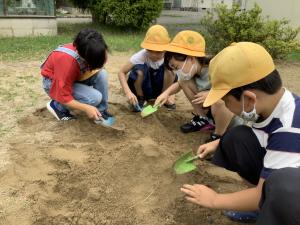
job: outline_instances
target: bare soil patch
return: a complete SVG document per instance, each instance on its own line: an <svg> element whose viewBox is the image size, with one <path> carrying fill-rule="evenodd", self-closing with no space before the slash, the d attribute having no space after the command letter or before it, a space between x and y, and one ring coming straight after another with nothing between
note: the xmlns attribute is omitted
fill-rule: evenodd
<svg viewBox="0 0 300 225"><path fill-rule="evenodd" d="M233 223L223 217L220 210L209 210L187 203L178 189L185 183L201 183L206 184L221 192L236 191L245 187L236 175L215 167L206 162L200 163L198 171L186 175L176 176L172 170L173 163L180 155L192 149L196 149L208 135L197 133L185 135L179 132L179 125L191 118L191 108L181 92L177 97L177 110L173 112L162 110L149 118L143 119L138 115L129 111L117 79L117 70L128 59L128 55L117 53L110 57L106 67L110 74L110 110L126 124L125 132L118 132L95 125L81 114L78 120L69 122L57 122L44 107L49 98L42 91L39 73L39 62L22 62L16 63L0 62L0 114L1 118L0 127L1 146L0 151L0 224L11 225L90 225L94 224L151 225L184 225L213 224L228 225ZM278 63L278 68L283 77L285 86L300 94L299 82L300 64Z"/></svg>

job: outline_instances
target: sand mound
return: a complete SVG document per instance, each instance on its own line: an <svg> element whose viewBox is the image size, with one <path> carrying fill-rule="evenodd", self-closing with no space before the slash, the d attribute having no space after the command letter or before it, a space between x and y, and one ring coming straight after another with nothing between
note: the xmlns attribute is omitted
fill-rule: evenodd
<svg viewBox="0 0 300 225"><path fill-rule="evenodd" d="M149 118L143 119L137 114L129 112L123 104L111 104L111 111L117 113L117 118L125 123L126 127L125 131L120 132L108 129L94 124L83 116L79 115L78 120L66 122L55 121L48 111L44 107L19 122L20 132L9 140L11 155L11 160L16 162L2 173L2 180L5 184L1 189L7 205L3 214L4 224L32 224L36 225L53 224L78 224L82 225L97 224L190 224L231 224L223 218L220 212L200 208L186 202L178 188L185 183L205 183L213 187L233 190L237 188L218 176L209 175L205 170L206 162L201 165L198 172L182 176L175 176L172 170L172 164L181 154L191 149L195 149L201 141L201 135L197 134L185 135L179 132L178 125L187 119L187 112L169 112L164 109ZM229 182L236 183L235 179Z"/></svg>
<svg viewBox="0 0 300 225"><path fill-rule="evenodd" d="M66 122L57 122L45 108L36 109L45 105L49 98L40 88L39 62L9 63L0 64L1 71L6 75L0 77L0 113L2 120L0 124L0 196L0 225L124 225L186 225L233 224L222 215L221 211L204 209L186 202L179 189L185 183L202 183L208 185L221 192L236 191L244 186L234 176L203 161L197 172L179 176L174 175L172 168L174 161L182 154L198 147L207 138L207 134L196 133L182 134L179 130L179 126L191 118L191 107L182 93L176 95L177 111L169 112L162 108L154 115L144 119L128 110L127 106L116 75L119 67L128 59L128 53L112 56L107 66L110 76L110 109L127 128L121 133L94 124L83 115L79 115L78 120ZM286 87L299 94L299 64L283 64L278 67L282 73Z"/></svg>

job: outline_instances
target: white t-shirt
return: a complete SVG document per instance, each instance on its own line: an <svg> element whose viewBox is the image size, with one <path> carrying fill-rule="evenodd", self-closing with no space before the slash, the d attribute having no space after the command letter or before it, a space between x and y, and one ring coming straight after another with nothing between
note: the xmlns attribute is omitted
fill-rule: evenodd
<svg viewBox="0 0 300 225"><path fill-rule="evenodd" d="M201 74L199 75L195 75L194 77L198 91L205 91L210 89L211 88L211 84L209 78L208 67L205 67L201 69Z"/></svg>
<svg viewBox="0 0 300 225"><path fill-rule="evenodd" d="M261 173L261 178L267 178L273 170L289 167L300 167L300 98L286 89L284 94L270 116L265 120L259 123L253 123L252 128L260 143L260 145L266 149L266 154L264 158L264 167Z"/></svg>
<svg viewBox="0 0 300 225"><path fill-rule="evenodd" d="M130 59L130 62L135 65L141 64L145 64L145 63L150 67L154 69L158 69L164 62L164 58L160 60L155 62L149 59L148 55L147 50L143 49L133 55Z"/></svg>

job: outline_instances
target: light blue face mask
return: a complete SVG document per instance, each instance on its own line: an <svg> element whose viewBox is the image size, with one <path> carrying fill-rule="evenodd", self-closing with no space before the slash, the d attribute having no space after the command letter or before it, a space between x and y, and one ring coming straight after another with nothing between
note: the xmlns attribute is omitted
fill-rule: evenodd
<svg viewBox="0 0 300 225"><path fill-rule="evenodd" d="M249 112L246 112L244 109L244 95L242 95L242 100L243 108L241 113L240 116L246 123L249 122L256 122L258 120L259 116L256 111L255 104L254 105L253 110Z"/></svg>
<svg viewBox="0 0 300 225"><path fill-rule="evenodd" d="M187 73L183 72L183 70L186 64L187 58L186 59L182 67L180 67L182 68L175 71L175 72L177 75L180 81L181 80L185 80L183 81L191 80L193 76L192 73L191 75L193 69L195 65L196 64L193 64L189 72Z"/></svg>

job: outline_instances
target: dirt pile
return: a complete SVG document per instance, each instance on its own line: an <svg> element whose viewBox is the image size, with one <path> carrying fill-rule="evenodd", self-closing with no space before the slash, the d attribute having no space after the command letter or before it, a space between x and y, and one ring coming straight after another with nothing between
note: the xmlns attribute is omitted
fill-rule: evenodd
<svg viewBox="0 0 300 225"><path fill-rule="evenodd" d="M186 202L179 189L183 183L204 183L221 192L236 191L243 187L242 183L233 176L211 165L207 162L202 162L198 171L185 175L175 176L172 170L173 163L180 155L199 146L208 135L199 133L187 134L180 133L179 125L191 118L191 107L182 94L177 95L177 111L169 112L163 109L149 118L142 119L139 115L129 112L116 75L119 67L128 59L128 55L115 55L110 58L107 69L110 73L110 110L117 115L117 118L126 124L125 132L116 132L96 125L81 115L76 121L59 122L43 107L48 99L41 89L38 62L15 63L0 63L0 68L3 74L0 78L0 113L2 120L0 124L1 145L0 150L0 183L0 225L92 225L96 224L119 225L163 225L233 224L221 215L221 211L204 209ZM299 93L299 65L283 65L279 66L283 73L286 87Z"/></svg>

